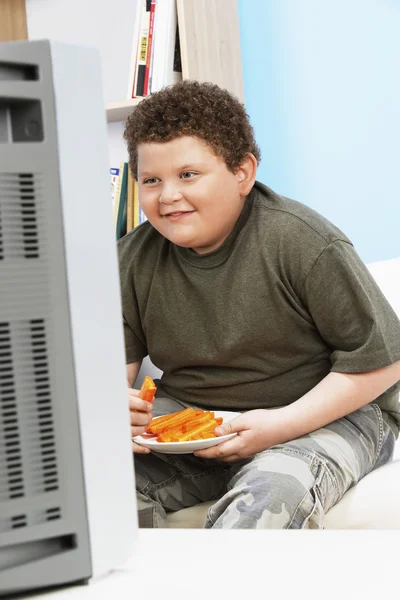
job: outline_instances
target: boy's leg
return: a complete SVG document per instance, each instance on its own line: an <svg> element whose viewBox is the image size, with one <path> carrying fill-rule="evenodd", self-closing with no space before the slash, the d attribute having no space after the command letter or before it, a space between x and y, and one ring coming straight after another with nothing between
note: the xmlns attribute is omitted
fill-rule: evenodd
<svg viewBox="0 0 400 600"><path fill-rule="evenodd" d="M222 496L227 490L227 483L230 477L229 466L218 461L210 459L202 459L191 454L181 455L158 454L153 452L147 455L135 454L135 468L138 510L139 526L143 528L159 528L168 527L166 513L175 511L192 506L206 501L215 500Z"/></svg>
<svg viewBox="0 0 400 600"><path fill-rule="evenodd" d="M324 514L341 499L347 490L373 469L386 463L392 458L395 441L394 433L388 424L390 417L384 416L377 404L370 404L310 434L287 443L275 446L242 463L232 464L233 477L228 484L228 492L209 509L205 528L248 528L281 529L323 528Z"/></svg>
<svg viewBox="0 0 400 600"><path fill-rule="evenodd" d="M135 454L134 458L139 524L142 528L157 528L168 527L165 513L179 510L206 501L217 499L226 492L228 479L230 478L229 465L214 460L197 458L193 454L177 455L164 454L151 452L150 454ZM153 412L154 416L172 413L181 410L187 406L169 397L155 397Z"/></svg>

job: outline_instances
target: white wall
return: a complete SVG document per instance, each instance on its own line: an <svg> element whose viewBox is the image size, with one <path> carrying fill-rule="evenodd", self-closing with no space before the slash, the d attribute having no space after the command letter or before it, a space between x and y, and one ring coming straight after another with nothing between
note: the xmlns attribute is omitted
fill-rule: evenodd
<svg viewBox="0 0 400 600"><path fill-rule="evenodd" d="M111 167L119 167L120 161L128 161L128 155L126 146L125 142L123 138L123 131L124 129L123 122L108 123L109 149L109 158Z"/></svg>
<svg viewBox="0 0 400 600"><path fill-rule="evenodd" d="M28 36L29 40L40 39L50 39L85 46L95 47L99 50L102 66L104 103L123 101L128 97L128 86L132 47L132 43L137 0L114 0L110 2L106 0L26 0ZM108 125L110 166L117 167L121 161L127 160L126 146L122 138L123 127L121 123L113 123Z"/></svg>
<svg viewBox="0 0 400 600"><path fill-rule="evenodd" d="M94 47L99 49L102 63L104 98L105 102L117 102L127 99L129 71L131 57L133 32L137 0L114 0L110 2L106 0L26 0L28 39L42 39L46 38L81 45Z"/></svg>

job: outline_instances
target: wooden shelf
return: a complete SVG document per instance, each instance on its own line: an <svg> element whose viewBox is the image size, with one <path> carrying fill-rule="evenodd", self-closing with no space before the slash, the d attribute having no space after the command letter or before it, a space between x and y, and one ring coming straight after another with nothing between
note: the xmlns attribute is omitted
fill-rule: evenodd
<svg viewBox="0 0 400 600"><path fill-rule="evenodd" d="M216 84L234 94L240 101L244 103L244 93L242 69L238 7L238 0L177 0L177 6L182 64L182 73L183 79L192 79L200 81L208 81Z"/></svg>
<svg viewBox="0 0 400 600"><path fill-rule="evenodd" d="M134 107L138 105L142 98L133 98L135 99L127 100L122 102L106 104L106 108L107 122L111 122L124 121L129 115L132 111Z"/></svg>
<svg viewBox="0 0 400 600"><path fill-rule="evenodd" d="M0 0L0 42L23 40L28 40L25 0Z"/></svg>
<svg viewBox="0 0 400 600"><path fill-rule="evenodd" d="M183 79L187 79L212 82L230 91L242 102L244 102L244 94L241 57L238 6L238 0L177 0L177 14L179 26ZM106 108L108 122L124 121L143 98L137 98L118 103L108 104Z"/></svg>

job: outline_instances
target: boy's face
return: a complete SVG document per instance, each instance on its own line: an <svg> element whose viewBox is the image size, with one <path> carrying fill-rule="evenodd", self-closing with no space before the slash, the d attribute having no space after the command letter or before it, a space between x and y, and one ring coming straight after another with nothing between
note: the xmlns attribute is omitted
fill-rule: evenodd
<svg viewBox="0 0 400 600"><path fill-rule="evenodd" d="M192 249L199 254L210 252L218 248L226 239L236 223L245 202L245 196L241 195L241 172L234 174L228 169L223 159L216 156L213 152L203 141L193 137L184 136L165 143L141 143L138 147L138 181L140 204L150 223L166 238L177 245Z"/></svg>

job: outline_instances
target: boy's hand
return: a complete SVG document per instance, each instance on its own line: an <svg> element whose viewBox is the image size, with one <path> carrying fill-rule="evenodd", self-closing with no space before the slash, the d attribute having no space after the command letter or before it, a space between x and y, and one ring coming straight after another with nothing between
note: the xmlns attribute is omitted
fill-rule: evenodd
<svg viewBox="0 0 400 600"><path fill-rule="evenodd" d="M140 390L128 388L128 398L130 414L131 434L132 437L143 434L148 426L153 416L151 412L152 408L152 404L151 403L141 399L138 396ZM148 454L151 450L139 445L132 441L132 450L136 453Z"/></svg>
<svg viewBox="0 0 400 600"><path fill-rule="evenodd" d="M284 425L283 414L280 409L257 409L246 412L229 422L224 423L216 428L215 433L219 436L226 435L230 433L237 432L236 436L218 445L207 449L196 451L194 455L204 458L213 458L228 462L233 462L246 459L272 446L284 442Z"/></svg>

